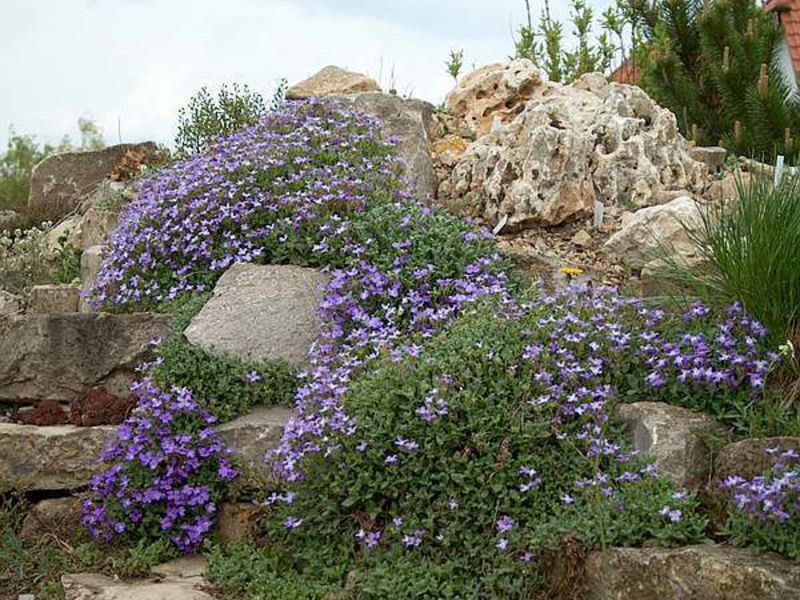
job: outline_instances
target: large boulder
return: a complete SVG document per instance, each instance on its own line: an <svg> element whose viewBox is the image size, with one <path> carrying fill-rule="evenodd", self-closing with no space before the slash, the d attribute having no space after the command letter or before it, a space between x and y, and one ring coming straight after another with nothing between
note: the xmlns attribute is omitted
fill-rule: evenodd
<svg viewBox="0 0 800 600"><path fill-rule="evenodd" d="M161 160L161 154L155 142L145 142L137 144L119 144L95 151L82 151L61 153L46 158L34 167L31 177L31 187L28 202L29 209L35 213L54 218L58 218L77 208L83 200L93 193L106 178L121 176L122 170L134 172L146 164ZM132 161L136 164L131 168Z"/></svg>
<svg viewBox="0 0 800 600"><path fill-rule="evenodd" d="M169 336L171 316L144 313L124 315L75 313L64 314L19 315L0 322L0 402L27 402L39 399L69 400L87 387L104 386L115 395L126 395L130 384L135 378L135 368L150 356L150 340Z"/></svg>
<svg viewBox="0 0 800 600"><path fill-rule="evenodd" d="M83 427L64 425L45 427L7 423L0 423L0 492L6 489L17 489L37 491L69 490L87 485L94 474L101 470L99 458L108 437L114 435L115 426Z"/></svg>
<svg viewBox="0 0 800 600"><path fill-rule="evenodd" d="M298 367L308 366L308 352L319 334L320 321L318 313L322 287L328 278L317 270L288 265L268 265L236 264L228 269L218 281L212 297L190 323L184 333L189 342L208 351L219 352L244 360L267 360L282 359Z"/></svg>
<svg viewBox="0 0 800 600"><path fill-rule="evenodd" d="M446 97L446 109L449 114L462 121L474 135L481 136L489 133L496 122L507 123L523 110L527 101L543 88L537 67L532 61L523 58L511 61L509 65L497 64L487 65L468 74L458 81L456 86Z"/></svg>
<svg viewBox="0 0 800 600"><path fill-rule="evenodd" d="M674 549L654 548L643 549L627 548L615 548L590 554L586 560L583 580L575 582L580 591L570 597L581 600L795 600L800 597L800 565L772 554L757 554L751 551L719 545L701 545Z"/></svg>
<svg viewBox="0 0 800 600"><path fill-rule="evenodd" d="M702 257L689 232L702 228L703 218L702 208L692 198L683 196L662 205L640 209L623 222L622 229L614 234L604 245L604 251L634 268L642 268L649 264L653 265L668 257L685 266L695 266L702 261Z"/></svg>
<svg viewBox="0 0 800 600"><path fill-rule="evenodd" d="M380 87L374 80L365 75L349 71L331 65L325 67L314 75L288 89L286 95L287 99L300 99L314 97L349 94L358 94L366 92L381 92Z"/></svg>
<svg viewBox="0 0 800 600"><path fill-rule="evenodd" d="M397 154L405 166L405 176L412 192L418 199L424 200L435 197L437 181L433 168L430 145L427 133L427 124L432 117L433 106L423 101L411 99L404 99L397 96L378 93L365 93L352 97L340 97L341 101L350 103L355 110L376 117L382 121L384 134L387 138L393 137L398 140Z"/></svg>
<svg viewBox="0 0 800 600"><path fill-rule="evenodd" d="M708 482L711 470L711 454L703 439L703 434L716 430L715 421L707 415L663 403L647 402L620 405L617 420L626 427L634 449L653 458L655 467L660 473L669 477L679 486L696 489Z"/></svg>
<svg viewBox="0 0 800 600"><path fill-rule="evenodd" d="M467 212L494 224L507 216L507 230L535 225L552 226L592 215L595 202L643 207L662 201L666 193L684 190L703 190L707 176L706 166L690 158L688 142L678 132L675 116L659 106L639 87L606 83L602 77L590 75L569 86L550 84L527 103L521 113L508 124L472 143L451 173L448 183L439 188L449 194L443 203L467 206Z"/></svg>

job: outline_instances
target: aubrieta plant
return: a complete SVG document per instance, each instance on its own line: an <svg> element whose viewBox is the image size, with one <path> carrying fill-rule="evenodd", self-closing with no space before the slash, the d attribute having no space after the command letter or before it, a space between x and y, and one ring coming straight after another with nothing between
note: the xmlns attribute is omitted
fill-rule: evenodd
<svg viewBox="0 0 800 600"><path fill-rule="evenodd" d="M800 559L800 453L793 449L782 450L776 447L767 451L773 458L773 466L766 474L749 479L734 475L722 482L722 488L730 494L732 502L726 529L733 542L739 545L750 545L778 552L795 559Z"/></svg>
<svg viewBox="0 0 800 600"><path fill-rule="evenodd" d="M218 436L212 428L217 419L200 408L187 388L176 388L169 391L160 390L150 380L146 379L132 387L139 403L133 413L117 430L115 438L102 454L102 460L110 465L108 469L94 476L91 482L91 496L84 502L84 522L93 536L107 541L119 536L132 540L170 540L181 552L189 552L196 549L211 529L222 490L237 475Z"/></svg>

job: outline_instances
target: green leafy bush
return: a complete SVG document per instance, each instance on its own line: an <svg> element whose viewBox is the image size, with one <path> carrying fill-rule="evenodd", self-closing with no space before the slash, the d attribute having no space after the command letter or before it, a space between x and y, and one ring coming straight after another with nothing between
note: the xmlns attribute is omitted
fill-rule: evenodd
<svg viewBox="0 0 800 600"><path fill-rule="evenodd" d="M218 137L228 135L248 125L255 124L266 109L265 101L259 93L251 90L248 86L235 83L231 86L222 85L216 98L203 86L189 101L188 105L180 110L178 130L175 144L178 155L184 157L207 150Z"/></svg>

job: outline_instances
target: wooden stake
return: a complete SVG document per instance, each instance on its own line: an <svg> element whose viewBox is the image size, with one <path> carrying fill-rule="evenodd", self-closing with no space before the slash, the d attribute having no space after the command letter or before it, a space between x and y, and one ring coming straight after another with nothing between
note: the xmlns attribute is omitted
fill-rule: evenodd
<svg viewBox="0 0 800 600"><path fill-rule="evenodd" d="M734 124L734 137L737 141L741 138L742 132L742 127L741 122L737 120Z"/></svg>
<svg viewBox="0 0 800 600"><path fill-rule="evenodd" d="M723 68L724 72L728 72L730 68L730 47L725 45L723 53Z"/></svg>
<svg viewBox="0 0 800 600"><path fill-rule="evenodd" d="M791 129L787 127L784 132L784 147L787 151L789 147L790 147L792 142Z"/></svg>
<svg viewBox="0 0 800 600"><path fill-rule="evenodd" d="M751 37L754 35L754 22L752 18L748 20L747 29L747 35Z"/></svg>
<svg viewBox="0 0 800 600"><path fill-rule="evenodd" d="M762 64L761 67L759 81L758 86L759 92L762 98L767 98L769 89L769 79L768 68L767 64Z"/></svg>
<svg viewBox="0 0 800 600"><path fill-rule="evenodd" d="M691 131L692 140L696 143L698 142L699 136L699 128L697 124L692 124Z"/></svg>

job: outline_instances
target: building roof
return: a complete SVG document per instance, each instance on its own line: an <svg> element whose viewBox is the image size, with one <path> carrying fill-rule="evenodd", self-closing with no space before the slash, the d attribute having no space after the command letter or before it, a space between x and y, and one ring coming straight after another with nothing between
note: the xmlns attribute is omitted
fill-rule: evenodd
<svg viewBox="0 0 800 600"><path fill-rule="evenodd" d="M787 43L794 68L795 73L800 74L800 0L771 0L765 4L765 10L772 12L777 12L783 26Z"/></svg>
<svg viewBox="0 0 800 600"><path fill-rule="evenodd" d="M618 68L613 71L609 77L609 80L616 83L624 84L639 85L641 78L641 70L632 57L627 57Z"/></svg>

